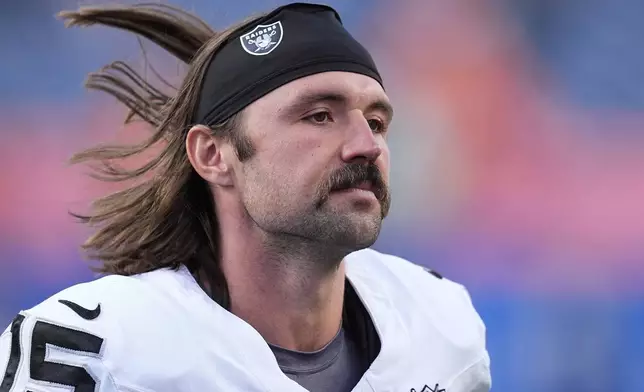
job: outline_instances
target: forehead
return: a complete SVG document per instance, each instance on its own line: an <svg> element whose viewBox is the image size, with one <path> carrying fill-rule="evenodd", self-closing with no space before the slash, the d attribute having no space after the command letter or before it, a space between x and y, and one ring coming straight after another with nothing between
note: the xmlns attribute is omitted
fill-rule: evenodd
<svg viewBox="0 0 644 392"><path fill-rule="evenodd" d="M247 108L251 110L279 110L290 104L297 103L298 98L308 93L320 92L331 93L344 96L353 105L358 106L367 105L374 101L381 101L390 102L382 87L377 81L370 77L360 74L348 72L333 71L316 74L297 79L280 87L254 102Z"/></svg>

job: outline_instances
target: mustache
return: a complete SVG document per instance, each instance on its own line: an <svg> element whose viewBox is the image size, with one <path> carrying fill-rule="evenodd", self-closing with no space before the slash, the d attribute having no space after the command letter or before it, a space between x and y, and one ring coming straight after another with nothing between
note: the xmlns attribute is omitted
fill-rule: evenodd
<svg viewBox="0 0 644 392"><path fill-rule="evenodd" d="M388 188L384 181L382 174L378 166L373 163L363 164L353 163L336 170L332 173L327 183L322 191L322 199L326 199L331 192L341 190L357 187L365 182L370 182L372 189L377 199L382 202L388 199Z"/></svg>

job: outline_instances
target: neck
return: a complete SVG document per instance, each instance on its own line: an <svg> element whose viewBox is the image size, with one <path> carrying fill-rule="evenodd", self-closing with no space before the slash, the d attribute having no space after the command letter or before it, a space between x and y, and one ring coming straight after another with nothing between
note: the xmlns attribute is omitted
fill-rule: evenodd
<svg viewBox="0 0 644 392"><path fill-rule="evenodd" d="M327 253L299 238L279 239L269 238L255 228L245 228L238 225L229 230L230 225L222 232L221 251L221 267L226 278L231 300L231 312L253 326L269 344L292 350L305 351L315 351L322 348L332 340L341 326L345 279L344 265L341 256L319 256Z"/></svg>

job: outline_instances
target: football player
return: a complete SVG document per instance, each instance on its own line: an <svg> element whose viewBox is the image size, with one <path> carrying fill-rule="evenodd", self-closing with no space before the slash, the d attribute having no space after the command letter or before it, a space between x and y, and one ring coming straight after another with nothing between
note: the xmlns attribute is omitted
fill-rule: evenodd
<svg viewBox="0 0 644 392"><path fill-rule="evenodd" d="M118 61L89 76L88 87L111 93L137 117L152 125L155 131L142 144L118 146L100 146L77 154L72 161L96 163L97 176L106 181L124 181L126 189L97 200L88 214L76 216L97 230L83 246L105 277L67 289L17 315L0 339L0 392L207 392L298 392L389 391L412 392L481 392L490 390L489 358L485 343L485 327L462 286L401 258L371 250L390 208L388 131L394 114L382 78L368 51L346 31L337 12L328 6L295 3L246 20L218 33L198 18L175 8L159 5L96 7L61 13L70 26L103 25L124 29L149 39L190 66L176 94L167 95L124 63ZM135 169L118 163L152 149L159 154Z"/></svg>

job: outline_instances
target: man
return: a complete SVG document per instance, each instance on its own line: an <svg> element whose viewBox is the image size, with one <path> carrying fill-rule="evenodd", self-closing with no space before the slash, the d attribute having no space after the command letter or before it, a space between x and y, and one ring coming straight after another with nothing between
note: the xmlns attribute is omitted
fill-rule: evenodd
<svg viewBox="0 0 644 392"><path fill-rule="evenodd" d="M390 205L388 131L393 112L378 71L367 51L347 33L334 9L321 5L291 4L241 23L217 34L200 20L181 11L159 5L92 8L61 14L72 25L102 24L129 30L150 39L191 66L175 96L165 95L120 61L89 77L88 87L106 91L127 105L135 115L155 126L155 131L142 145L97 147L77 155L73 161L97 161L98 176L108 181L130 181L127 189L94 202L92 213L80 219L99 228L84 246L108 276L64 290L30 310L20 313L0 339L0 391L150 392L213 391L351 391L482 392L490 389L489 359L485 346L485 328L463 287L407 261L368 249L376 240ZM140 167L130 170L115 163L160 145L160 154Z"/></svg>

